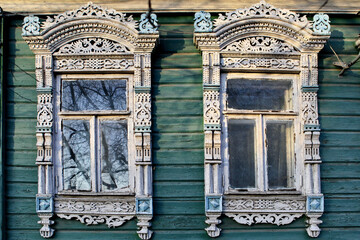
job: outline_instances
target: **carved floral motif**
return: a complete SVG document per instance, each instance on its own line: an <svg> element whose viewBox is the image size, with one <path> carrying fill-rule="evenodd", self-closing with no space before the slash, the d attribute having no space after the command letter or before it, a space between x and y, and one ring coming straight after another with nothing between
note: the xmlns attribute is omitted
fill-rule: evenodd
<svg viewBox="0 0 360 240"><path fill-rule="evenodd" d="M141 33L153 33L157 31L158 29L158 24L157 15L153 13L149 15L149 13L144 13L146 14L142 14L141 17L139 25L139 29Z"/></svg>
<svg viewBox="0 0 360 240"><path fill-rule="evenodd" d="M197 32L211 32L212 30L212 26L211 17L210 13L202 11L195 13L194 24L194 31Z"/></svg>
<svg viewBox="0 0 360 240"><path fill-rule="evenodd" d="M305 124L311 124L316 125L319 123L318 120L318 116L317 97L317 93L315 92L303 92L302 95L302 114L303 120Z"/></svg>
<svg viewBox="0 0 360 240"><path fill-rule="evenodd" d="M263 68L270 69L268 68L277 69L295 69L299 68L300 62L299 60L293 59L287 59L265 58L222 58L221 61L221 66L224 68L247 68L245 69L252 68L254 69L259 68Z"/></svg>
<svg viewBox="0 0 360 240"><path fill-rule="evenodd" d="M133 20L132 16L126 17L126 14L117 11L113 9L102 8L101 6L96 5L91 2L90 1L87 5L83 6L78 9L70 11L67 11L54 17L55 18L48 17L46 21L43 25L43 28L46 29L58 24L64 22L76 19L89 18L93 18L95 17L100 18L104 18L117 21L125 24L129 27L135 29L137 22Z"/></svg>
<svg viewBox="0 0 360 240"><path fill-rule="evenodd" d="M40 22L38 17L31 15L26 17L25 16L23 23L22 32L22 36L38 35L40 31Z"/></svg>
<svg viewBox="0 0 360 240"><path fill-rule="evenodd" d="M109 228L121 226L123 224L128 220L132 219L135 216L128 216L108 215L101 215L97 216L89 215L67 214L57 214L58 217L70 220L75 218L77 220L87 225L95 225L105 223Z"/></svg>
<svg viewBox="0 0 360 240"><path fill-rule="evenodd" d="M236 11L226 13L226 15L219 14L219 18L214 20L214 25L217 27L230 23L234 21L246 18L250 18L267 17L275 18L285 20L286 22L295 23L303 27L308 27L308 21L306 16L299 17L301 16L294 12L288 10L276 8L270 4L269 4L262 0L261 2L252 6L248 8L240 9L234 10Z"/></svg>
<svg viewBox="0 0 360 240"><path fill-rule="evenodd" d="M219 92L217 91L204 91L204 124L220 124L220 111Z"/></svg>
<svg viewBox="0 0 360 240"><path fill-rule="evenodd" d="M269 37L260 36L258 37L251 37L243 39L236 41L226 46L222 51L232 51L244 53L259 53L280 54L288 54L299 53L292 45L288 44L281 40Z"/></svg>
<svg viewBox="0 0 360 240"><path fill-rule="evenodd" d="M97 54L122 53L130 53L130 51L127 47L123 45L107 39L99 38L82 38L84 39L77 40L67 44L63 46L59 49L58 53L63 54Z"/></svg>
<svg viewBox="0 0 360 240"><path fill-rule="evenodd" d="M151 124L151 101L150 103L151 97L149 93L137 93L135 99L136 99L135 106L135 125L138 126L150 126Z"/></svg>
<svg viewBox="0 0 360 240"><path fill-rule="evenodd" d="M304 214L301 213L297 214L288 213L274 214L276 213L266 214L259 214L233 213L225 213L225 215L232 218L237 222L240 224L244 224L248 225L260 223L266 223L278 225L284 225L289 224L295 220L295 219L300 217Z"/></svg>
<svg viewBox="0 0 360 240"><path fill-rule="evenodd" d="M88 214L97 213L133 213L135 210L135 205L129 202L123 201L97 201L87 201L67 200L57 200L55 203L55 211L59 213L84 213Z"/></svg>
<svg viewBox="0 0 360 240"><path fill-rule="evenodd" d="M223 205L225 210L228 211L244 211L242 210L251 211L305 211L305 202L303 201L290 200L266 199L260 199L256 200L250 199L237 199L235 200L230 200L224 201Z"/></svg>
<svg viewBox="0 0 360 240"><path fill-rule="evenodd" d="M60 59L55 61L55 70L89 70L114 69L123 70L130 69L134 66L133 60L127 59L83 59L77 58L79 59Z"/></svg>
<svg viewBox="0 0 360 240"><path fill-rule="evenodd" d="M53 111L52 98L52 94L39 94L38 96L37 115L37 127L50 127L52 126L53 118Z"/></svg>
<svg viewBox="0 0 360 240"><path fill-rule="evenodd" d="M313 25L313 29L315 33L322 34L330 34L330 20L328 15L323 13L319 13L315 15L314 16L313 21L314 19Z"/></svg>

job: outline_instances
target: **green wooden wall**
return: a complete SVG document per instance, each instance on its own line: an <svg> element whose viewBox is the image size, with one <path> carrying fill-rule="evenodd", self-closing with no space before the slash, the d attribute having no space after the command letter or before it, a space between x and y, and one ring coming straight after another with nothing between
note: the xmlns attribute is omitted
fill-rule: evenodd
<svg viewBox="0 0 360 240"><path fill-rule="evenodd" d="M160 44L153 58L153 121L154 200L153 239L210 239L205 232L204 195L202 105L202 73L200 52L192 44L193 14L170 15L158 14L160 26ZM322 218L322 231L319 239L360 239L360 63L356 64L341 79L337 75L339 71L331 64L336 58L327 45L320 55L320 63L319 80L320 84L319 99L319 106L321 125L322 186L325 197L325 213ZM38 218L35 212L35 195L37 191L37 168L35 164L36 150L35 144L36 106L36 97L34 67L34 56L21 36L22 17L7 17L5 49L8 53L6 75L5 105L6 129L6 160L5 164L6 240L40 240ZM240 225L228 218L224 217L220 226L223 230L220 239L309 239L305 230L304 217L289 225L279 227L271 225L259 224L251 227ZM95 239L137 239L135 219L118 228L108 229L106 225L86 226L77 221L56 219L54 239ZM329 42L344 61L351 61L357 53L353 45L360 28L360 16L331 16L332 26L332 36Z"/></svg>

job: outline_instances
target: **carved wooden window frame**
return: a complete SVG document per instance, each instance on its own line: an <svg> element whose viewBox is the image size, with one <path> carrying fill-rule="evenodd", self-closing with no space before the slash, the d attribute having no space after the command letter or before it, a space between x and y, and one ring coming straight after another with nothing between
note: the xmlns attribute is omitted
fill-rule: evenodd
<svg viewBox="0 0 360 240"><path fill-rule="evenodd" d="M151 128L151 54L160 36L157 30L157 18L155 14L142 14L139 22L135 21L131 16L90 3L78 9L59 14L52 18L48 18L40 27L40 18L33 16L25 17L23 27L23 37L35 55L35 62L38 99L37 112L37 128L36 135L37 139L38 191L36 199L36 209L40 219L39 223L43 225L40 231L41 236L45 238L51 237L55 231L49 226L55 222L49 219L55 214L59 217L67 219L76 219L88 225L105 223L110 227L117 227L136 216L138 220L138 234L141 239L150 239L153 231L149 230L153 214L152 199ZM97 79L103 79L108 77L125 78L131 86L127 88L129 114L127 120L132 122L127 126L133 126L128 137L128 149L131 153L132 159L127 160L134 170L129 181L131 190L126 193L88 193L82 192L68 193L59 191L57 184L59 180L57 158L54 146L57 140L53 121L57 119L59 107L54 106L54 97L60 97L56 92L56 86L61 76Z"/></svg>
<svg viewBox="0 0 360 240"><path fill-rule="evenodd" d="M194 43L202 51L203 69L203 104L205 140L204 144L205 158L205 210L207 218L206 223L210 225L206 230L210 237L219 237L221 229L216 226L221 222L218 218L223 214L242 224L267 223L279 225L289 224L295 219L306 213L308 220L307 234L312 237L317 237L320 233L319 225L322 221L318 219L324 211L324 200L320 187L320 167L319 144L320 126L318 120L317 96L318 84L318 53L323 47L330 35L329 17L325 14L320 13L314 16L314 22L308 21L306 17L287 10L274 7L263 1L250 7L229 12L212 21L210 13L201 11L195 14L194 30ZM227 169L225 160L226 136L227 130L221 120L227 114L223 112L227 94L221 95L226 75L236 73L241 74L241 78L246 78L255 73L283 76L291 74L299 93L295 96L298 108L293 110L298 113L295 118L300 124L301 130L298 134L301 141L294 147L298 149L297 161L302 165L296 169L298 182L297 189L294 193L282 192L271 194L264 192L255 194L251 192L240 193L228 192L224 185L228 180Z"/></svg>

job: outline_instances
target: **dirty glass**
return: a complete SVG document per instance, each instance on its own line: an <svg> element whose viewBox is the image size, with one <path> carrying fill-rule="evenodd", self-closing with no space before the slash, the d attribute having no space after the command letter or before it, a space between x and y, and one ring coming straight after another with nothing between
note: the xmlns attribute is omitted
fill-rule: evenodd
<svg viewBox="0 0 360 240"><path fill-rule="evenodd" d="M67 80L62 82L62 104L61 109L64 111L85 111L108 110L126 110L126 80Z"/></svg>
<svg viewBox="0 0 360 240"><path fill-rule="evenodd" d="M255 188L255 124L255 120L241 119L230 119L228 123L229 147L229 152L230 186L233 188Z"/></svg>
<svg viewBox="0 0 360 240"><path fill-rule="evenodd" d="M62 120L62 157L63 167L64 185L64 189L66 190L91 191L91 182L90 167L91 163L90 150L90 144L89 121L85 120Z"/></svg>
<svg viewBox="0 0 360 240"><path fill-rule="evenodd" d="M292 132L292 121L267 121L266 127L267 149L268 184L270 189L289 188L293 187L292 158L292 147L293 141Z"/></svg>
<svg viewBox="0 0 360 240"><path fill-rule="evenodd" d="M100 121L101 139L100 138L101 146L101 162L102 167L101 171L102 191L109 191L123 188L128 186L129 182L128 181L128 162L127 158L128 154L127 143L127 124L125 120L121 121Z"/></svg>
<svg viewBox="0 0 360 240"><path fill-rule="evenodd" d="M287 110L291 109L291 96L289 95L291 92L291 81L287 80L261 80L233 79L229 79L227 82L227 95L228 107L232 109L251 110Z"/></svg>

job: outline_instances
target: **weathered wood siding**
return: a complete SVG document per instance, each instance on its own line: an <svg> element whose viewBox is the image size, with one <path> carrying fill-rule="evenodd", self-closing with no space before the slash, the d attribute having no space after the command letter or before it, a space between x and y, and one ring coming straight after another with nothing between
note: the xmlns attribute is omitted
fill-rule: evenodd
<svg viewBox="0 0 360 240"><path fill-rule="evenodd" d="M166 15L159 14L161 42L153 58L153 116L154 206L155 216L153 220L154 239L210 239L205 232L203 154L202 99L202 79L201 56L192 43L193 21L193 14ZM320 76L319 107L322 130L321 140L322 172L322 186L325 197L325 213L323 217L322 231L319 239L360 239L360 63L356 64L341 79L337 75L339 71L331 64L336 59L328 46L320 53ZM6 118L6 240L40 240L38 218L35 212L35 195L37 191L37 168L35 164L36 150L35 128L36 122L36 95L34 73L34 57L21 36L21 18L11 17L7 29L8 39L4 46L10 55L7 61ZM249 227L237 224L231 219L224 217L220 226L223 230L219 239L309 239L305 231L304 217L289 225L280 227L261 224ZM135 219L118 228L108 229L106 225L86 226L77 221L56 219L54 239L95 239L137 239ZM353 46L360 27L360 17L331 16L333 33L329 42L344 61L351 61L357 53Z"/></svg>

